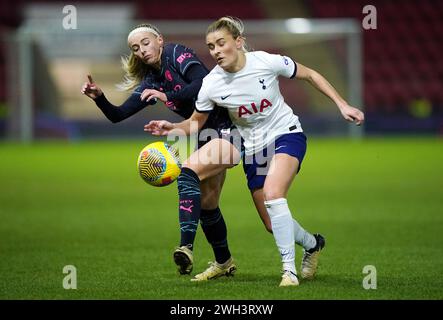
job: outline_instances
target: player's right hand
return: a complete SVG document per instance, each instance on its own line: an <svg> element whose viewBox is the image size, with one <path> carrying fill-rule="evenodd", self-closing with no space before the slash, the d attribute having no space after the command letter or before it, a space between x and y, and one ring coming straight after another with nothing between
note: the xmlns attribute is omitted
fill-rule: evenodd
<svg viewBox="0 0 443 320"><path fill-rule="evenodd" d="M91 99L95 99L103 94L102 90L94 83L92 78L91 75L88 75L88 82L85 82L83 86L82 85L81 93L91 98Z"/></svg>
<svg viewBox="0 0 443 320"><path fill-rule="evenodd" d="M165 120L153 120L144 126L144 131L149 132L153 135L159 136L166 135L172 130L174 129L174 124L171 123Z"/></svg>
<svg viewBox="0 0 443 320"><path fill-rule="evenodd" d="M339 107L343 117L348 121L350 122L354 122L357 126L360 126L364 121L364 113L360 110L356 108L346 104Z"/></svg>

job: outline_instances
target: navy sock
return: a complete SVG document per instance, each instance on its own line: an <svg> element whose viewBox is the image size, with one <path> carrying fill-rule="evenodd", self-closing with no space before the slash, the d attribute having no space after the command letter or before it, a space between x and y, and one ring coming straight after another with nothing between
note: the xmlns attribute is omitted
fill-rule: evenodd
<svg viewBox="0 0 443 320"><path fill-rule="evenodd" d="M192 169L186 168L182 168L181 172L177 180L179 199L179 218L181 234L180 246L187 246L192 250L200 216L201 204L201 199L200 180L195 172Z"/></svg>
<svg viewBox="0 0 443 320"><path fill-rule="evenodd" d="M220 209L217 207L216 209L208 210L202 209L200 219L202 228L205 234L208 241L212 246L216 260L217 262L221 264L227 261L231 256L228 246L227 237L227 230L225 222L221 213Z"/></svg>

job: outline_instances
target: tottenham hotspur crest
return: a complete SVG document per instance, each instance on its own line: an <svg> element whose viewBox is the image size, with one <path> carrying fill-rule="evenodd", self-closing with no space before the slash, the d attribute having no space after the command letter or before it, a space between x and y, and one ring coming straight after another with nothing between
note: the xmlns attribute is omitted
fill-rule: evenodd
<svg viewBox="0 0 443 320"><path fill-rule="evenodd" d="M262 84L262 89L265 90L267 88L265 84L264 83L265 79L259 79L259 83Z"/></svg>

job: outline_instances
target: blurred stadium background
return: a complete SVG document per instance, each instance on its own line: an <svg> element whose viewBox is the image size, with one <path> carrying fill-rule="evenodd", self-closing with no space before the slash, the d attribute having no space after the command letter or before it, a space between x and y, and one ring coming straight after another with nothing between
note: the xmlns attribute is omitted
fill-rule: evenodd
<svg viewBox="0 0 443 320"><path fill-rule="evenodd" d="M195 49L208 67L214 66L204 44L204 31L210 21L224 15L236 15L245 21L247 39L251 47L285 54L323 73L351 103L365 110L367 117L366 126L361 130L349 131L338 116L337 111L326 98L307 85L282 80L283 90L288 101L302 118L307 133L339 134L348 133L358 136L365 134L412 133L439 134L443 133L443 61L439 59L443 44L443 3L439 1L371 1L377 10L377 30L365 30L361 24L366 14L361 12L367 1L308 0L304 1L279 0L206 2L198 0L185 2L176 0L158 1L107 1L105 6L101 1L77 1L73 3L77 12L77 29L63 29L63 19L68 13L63 13L64 1L19 1L2 0L1 4L0 125L0 135L3 139L26 140L46 138L79 139L98 137L144 136L140 129L148 115L143 112L117 126L110 124L89 99L79 94L79 89L85 79L87 73L91 73L114 104L123 102L127 95L114 89L122 76L119 57L129 52L125 41L128 29L140 22L151 22L159 26L167 41L183 43ZM174 117L166 108L156 107L151 109L148 118Z"/></svg>
<svg viewBox="0 0 443 320"><path fill-rule="evenodd" d="M0 0L0 299L139 299L443 299L443 245L441 192L443 188L443 59L443 0L412 1L316 0L236 0L212 1L201 0L121 1L48 1ZM211 284L190 285L188 278L177 277L171 255L178 238L175 186L155 188L146 185L135 173L136 154L152 139L141 130L147 119L178 119L171 111L159 104L148 108L131 118L117 124L110 123L90 99L79 93L89 72L114 104L121 104L128 94L116 91L115 85L121 81L120 56L129 53L126 43L127 31L140 22L157 24L168 42L179 42L194 48L210 69L214 65L205 48L204 33L208 24L222 15L237 15L245 22L247 42L255 49L285 54L325 75L350 103L365 110L366 122L362 128L349 126L329 100L301 81L281 79L283 94L299 116L310 141L307 161L287 197L294 214L308 230L324 232L329 242L322 257L318 281L303 282L299 290L282 291L278 286L280 263L272 236L265 232L253 208L240 165L229 171L220 203L229 229L229 240L240 269L234 280L224 279ZM212 254L200 227L197 235L195 271L203 270ZM72 263L78 268L79 290L63 290L62 267ZM366 265L377 266L379 289L362 290L362 268ZM375 6L377 13L377 30L362 29L363 7L368 4ZM77 29L63 29L63 7L74 4L77 12Z"/></svg>

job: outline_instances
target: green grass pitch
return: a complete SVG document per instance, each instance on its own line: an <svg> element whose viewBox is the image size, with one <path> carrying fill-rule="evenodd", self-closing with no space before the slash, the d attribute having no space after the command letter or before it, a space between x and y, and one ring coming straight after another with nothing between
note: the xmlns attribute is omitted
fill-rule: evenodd
<svg viewBox="0 0 443 320"><path fill-rule="evenodd" d="M137 154L148 141L101 141L74 143L47 142L24 146L7 143L0 144L0 299L414 299L443 299L443 140L435 138L374 138L356 142L343 139L323 139L311 137L301 173L292 185L288 198L292 214L308 231L324 233L328 244L321 255L318 275L314 281L302 281L298 288L278 288L281 265L273 237L265 231L251 201L240 165L228 172L221 201L221 207L227 223L230 248L238 264L236 276L203 283L191 283L188 276L178 276L171 255L179 239L175 183L165 188L154 188L144 183L136 173ZM194 273L203 270L212 258L212 252L199 227L196 239ZM63 289L64 265L75 265L77 272L77 290ZM377 289L363 289L363 267L371 264L377 269ZM297 247L297 267L300 267L301 249Z"/></svg>

